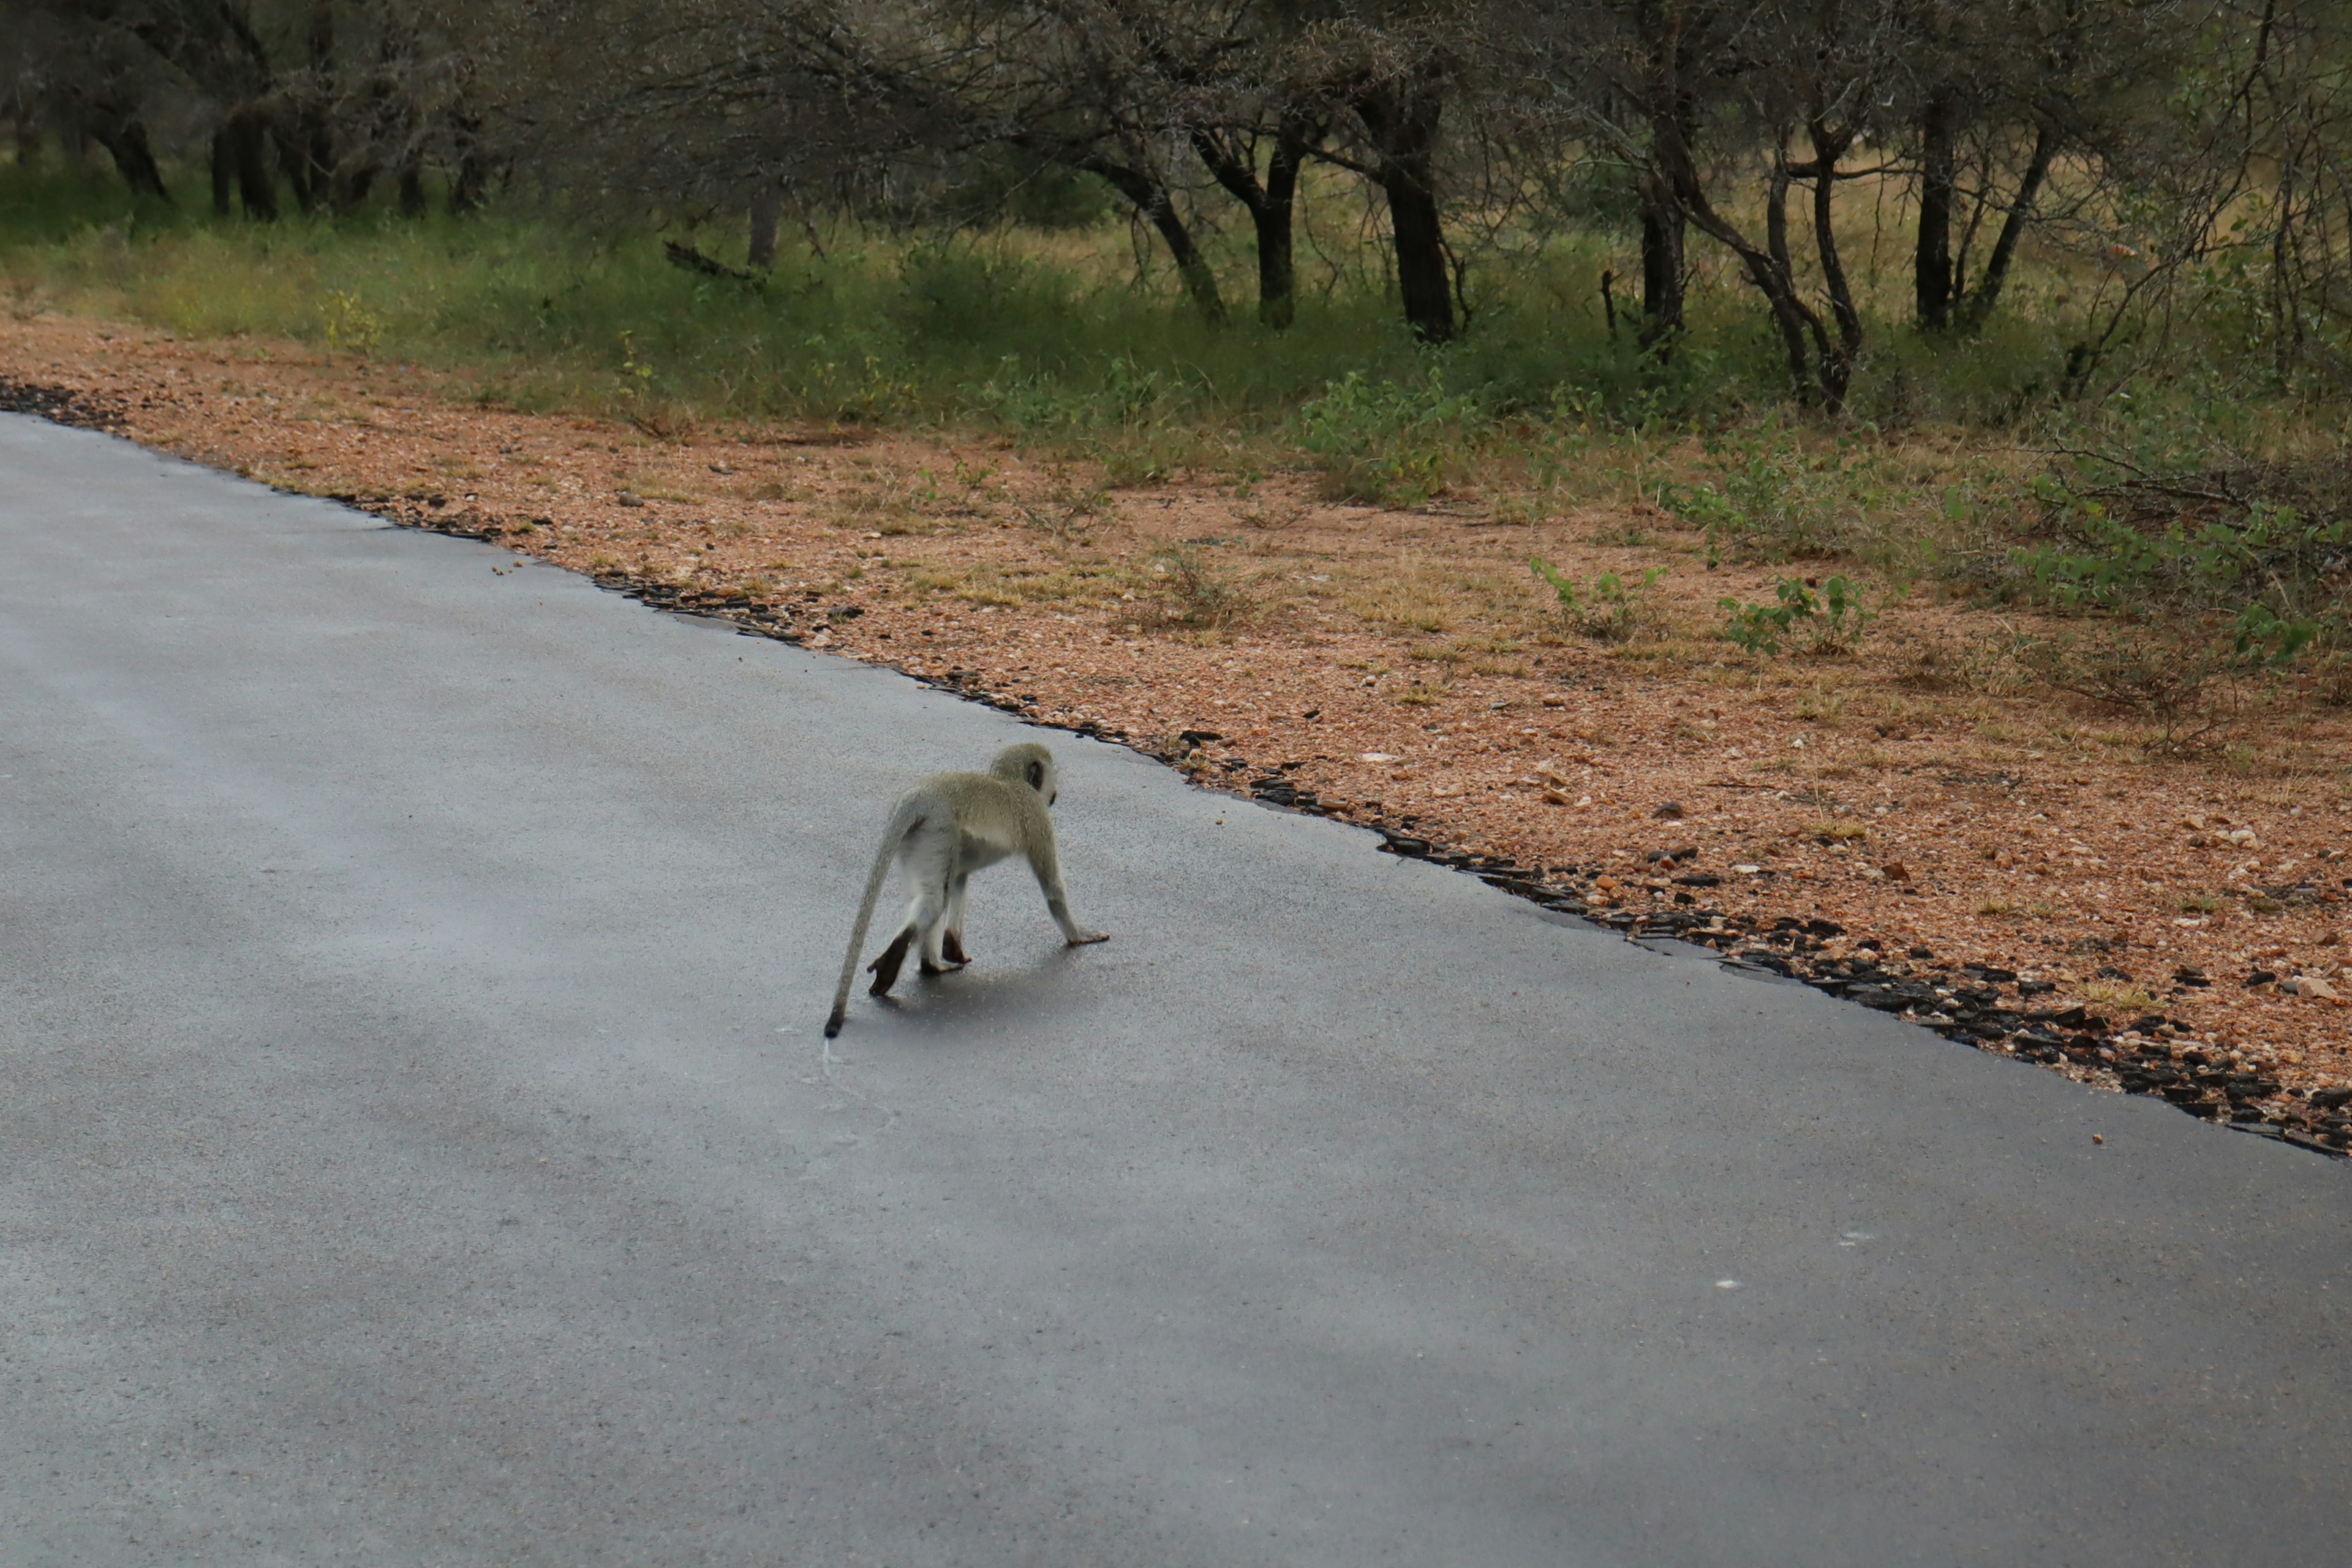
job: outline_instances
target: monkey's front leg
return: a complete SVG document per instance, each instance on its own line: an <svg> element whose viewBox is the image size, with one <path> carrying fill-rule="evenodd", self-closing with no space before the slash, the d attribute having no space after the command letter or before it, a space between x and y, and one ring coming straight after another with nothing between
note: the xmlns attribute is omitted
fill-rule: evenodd
<svg viewBox="0 0 2352 1568"><path fill-rule="evenodd" d="M1039 868L1039 879L1051 915L1061 930L1068 945L1085 945L1108 941L1108 933L1090 931L1077 926L1068 910L1066 894L1056 867Z"/></svg>

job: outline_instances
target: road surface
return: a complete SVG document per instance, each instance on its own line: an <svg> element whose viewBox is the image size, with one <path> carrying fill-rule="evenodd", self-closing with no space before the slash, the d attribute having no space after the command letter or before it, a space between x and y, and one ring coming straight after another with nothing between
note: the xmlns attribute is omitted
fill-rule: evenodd
<svg viewBox="0 0 2352 1568"><path fill-rule="evenodd" d="M817 1029L883 805L907 780L1038 732L885 671L653 611L488 546L405 531L71 430L6 416L0 445L0 1564L2309 1564L2352 1552L2352 1170L1983 1055L1862 1009L1565 922L1454 872L1377 854L1367 833L1197 792L1142 756L1062 734L1061 831L1076 913L1114 940L1065 952L1022 873L975 881L970 973L855 1008L828 1076Z"/></svg>

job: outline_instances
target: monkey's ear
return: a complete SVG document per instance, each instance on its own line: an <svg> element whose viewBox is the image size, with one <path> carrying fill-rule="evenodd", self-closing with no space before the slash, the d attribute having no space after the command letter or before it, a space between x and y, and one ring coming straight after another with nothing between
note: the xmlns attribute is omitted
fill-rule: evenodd
<svg viewBox="0 0 2352 1568"><path fill-rule="evenodd" d="M1042 760L1032 758L1025 763L1025 773L1028 784L1034 791L1043 793L1045 766Z"/></svg>

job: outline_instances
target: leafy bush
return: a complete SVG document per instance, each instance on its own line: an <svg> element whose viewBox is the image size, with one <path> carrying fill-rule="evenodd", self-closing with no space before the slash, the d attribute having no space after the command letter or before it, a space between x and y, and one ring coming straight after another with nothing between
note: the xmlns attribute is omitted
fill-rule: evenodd
<svg viewBox="0 0 2352 1568"><path fill-rule="evenodd" d="M1747 430L1731 438L1709 437L1705 460L1717 479L1693 488L1667 486L1660 498L1667 510L1706 532L1711 563L1727 552L1742 558L1781 560L1823 556L1854 550L1862 543L1869 512L1885 500L1885 487L1877 473L1876 458L1843 441L1830 454L1808 454L1787 429L1775 424Z"/></svg>
<svg viewBox="0 0 2352 1568"><path fill-rule="evenodd" d="M1635 636L1651 616L1643 600L1649 591L1664 574L1664 568L1648 568L1638 583L1628 584L1612 573L1601 573L1588 588L1573 578L1560 574L1540 558L1530 558L1530 565L1535 574L1553 588L1568 623L1587 636L1601 641L1624 642Z"/></svg>
<svg viewBox="0 0 2352 1568"><path fill-rule="evenodd" d="M1782 578L1776 585L1777 605L1762 605L1727 596L1718 601L1718 608L1731 615L1723 635L1750 654L1777 655L1782 651L1782 639L1791 638L1801 626L1812 637L1811 651L1823 654L1851 652L1879 613L1864 607L1862 588L1842 574L1830 578L1816 594L1814 579Z"/></svg>
<svg viewBox="0 0 2352 1568"><path fill-rule="evenodd" d="M1447 393L1441 370L1433 368L1421 387L1372 380L1352 370L1300 407L1295 422L1299 444L1321 460L1338 497L1382 504L1423 505L1444 489L1450 433L1461 425L1484 421L1484 410L1476 396Z"/></svg>
<svg viewBox="0 0 2352 1568"><path fill-rule="evenodd" d="M2342 631L2347 569L2352 567L2352 514L2327 521L2309 519L2293 508L2255 500L2237 515L2174 521L2154 531L2112 514L2105 504L2045 485L2043 492L2063 517L2060 542L2013 550L2011 561L2045 600L2063 608L2093 607L2146 615L2233 609L2235 653L2284 665L2324 631Z"/></svg>
<svg viewBox="0 0 2352 1568"><path fill-rule="evenodd" d="M2269 666L2266 657L2240 654L2231 637L2200 637L2192 626L2108 624L2053 636L2017 637L2011 651L2019 668L2036 683L2150 720L2158 726L2157 747L2173 751L2205 738L2225 719L2227 681L2257 673Z"/></svg>

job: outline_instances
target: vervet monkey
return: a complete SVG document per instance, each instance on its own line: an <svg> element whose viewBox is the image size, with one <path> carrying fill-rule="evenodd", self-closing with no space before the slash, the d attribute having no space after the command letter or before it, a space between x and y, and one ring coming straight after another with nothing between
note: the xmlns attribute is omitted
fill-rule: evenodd
<svg viewBox="0 0 2352 1568"><path fill-rule="evenodd" d="M914 889L905 926L868 969L875 976L870 994L886 995L897 978L909 944L920 939L919 969L927 975L942 973L969 963L961 941L970 874L1013 855L1024 857L1043 889L1049 911L1072 946L1105 942L1108 934L1082 930L1069 915L1049 810L1058 795L1058 773L1047 747L1028 742L1000 752L987 773L941 773L923 779L895 803L856 916L824 1034L827 1040L838 1036L873 911L894 859L905 863Z"/></svg>

